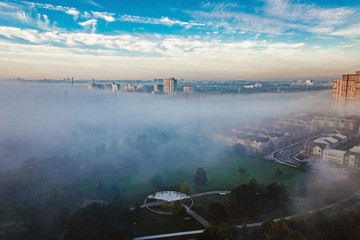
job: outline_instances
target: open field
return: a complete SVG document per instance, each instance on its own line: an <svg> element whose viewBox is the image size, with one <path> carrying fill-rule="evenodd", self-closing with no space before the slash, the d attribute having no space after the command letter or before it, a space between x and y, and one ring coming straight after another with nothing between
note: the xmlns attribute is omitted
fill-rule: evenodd
<svg viewBox="0 0 360 240"><path fill-rule="evenodd" d="M183 218L170 215L163 215L154 213L145 208L140 210L141 219L136 223L136 236L142 236L159 234L166 233L186 231L203 229L204 227L191 217L187 221Z"/></svg>
<svg viewBox="0 0 360 240"><path fill-rule="evenodd" d="M243 183L247 183L251 177L255 178L259 183L266 184L275 181L284 185L288 190L290 195L299 182L302 174L296 169L281 165L265 160L260 157L244 156L224 156L216 160L203 160L180 163L163 164L162 167L152 171L140 170L133 174L124 172L123 174L109 172L104 174L99 174L94 178L78 180L80 189L84 192L91 195L91 193L96 191L96 188L100 180L105 185L110 187L112 183L117 182L128 200L129 205L133 206L137 202L141 205L146 197L157 190L151 187L149 183L151 178L155 173L159 173L162 177L164 181L163 188L167 190L177 190L185 180L189 181L193 186L193 193L199 193L214 190L229 190ZM207 173L208 182L202 186L195 185L193 182L195 172L198 167L202 167ZM273 179L272 174L275 168L279 168L283 172L282 176ZM238 173L236 170L240 164L244 167L245 173Z"/></svg>

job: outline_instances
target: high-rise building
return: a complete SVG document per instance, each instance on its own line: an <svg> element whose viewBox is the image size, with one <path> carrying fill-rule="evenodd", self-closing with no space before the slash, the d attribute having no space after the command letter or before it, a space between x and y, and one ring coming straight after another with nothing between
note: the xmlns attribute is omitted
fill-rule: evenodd
<svg viewBox="0 0 360 240"><path fill-rule="evenodd" d="M190 93L192 91L191 86L184 86L183 88L183 92L186 93Z"/></svg>
<svg viewBox="0 0 360 240"><path fill-rule="evenodd" d="M177 80L173 78L168 78L163 80L163 90L165 94L170 94L174 93L176 88L177 88Z"/></svg>
<svg viewBox="0 0 360 240"><path fill-rule="evenodd" d="M154 87L154 92L163 92L163 85L161 84L155 84Z"/></svg>
<svg viewBox="0 0 360 240"><path fill-rule="evenodd" d="M342 80L333 80L333 98L334 102L341 112L342 114L347 115L356 115L360 116L360 71L356 71L356 74L346 74L342 75Z"/></svg>

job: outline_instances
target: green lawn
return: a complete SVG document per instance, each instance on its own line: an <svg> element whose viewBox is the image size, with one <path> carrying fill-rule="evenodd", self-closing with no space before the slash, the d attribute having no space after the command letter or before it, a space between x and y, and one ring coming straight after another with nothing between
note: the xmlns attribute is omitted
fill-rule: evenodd
<svg viewBox="0 0 360 240"><path fill-rule="evenodd" d="M291 196L294 187L298 184L300 177L299 170L271 162L260 157L243 156L237 157L226 156L208 160L202 159L195 161L180 162L174 163L170 161L168 164L164 164L161 168L154 169L150 169L146 167L137 171L134 175L125 173L119 174L115 173L111 173L99 175L95 178L87 179L79 181L79 185L83 192L95 192L99 180L109 188L113 182L117 182L128 200L130 206L134 206L137 201L141 205L147 196L157 190L152 188L149 183L151 178L155 173L159 173L164 180L164 186L171 188L178 188L187 179L193 186L194 193L199 193L214 190L229 190L243 183L247 183L252 176L260 183L267 184L275 181L286 186ZM194 185L193 180L195 172L198 167L202 167L207 173L208 182L203 186ZM271 178L271 174L277 166L284 173L280 178L276 179ZM246 173L239 174L236 170L240 163L244 168Z"/></svg>
<svg viewBox="0 0 360 240"><path fill-rule="evenodd" d="M141 209L141 213L142 219L136 223L136 236L142 236L160 234L166 233L177 232L196 230L204 229L204 227L192 218L190 216L188 221L183 218L170 215L163 215L152 212L145 208Z"/></svg>

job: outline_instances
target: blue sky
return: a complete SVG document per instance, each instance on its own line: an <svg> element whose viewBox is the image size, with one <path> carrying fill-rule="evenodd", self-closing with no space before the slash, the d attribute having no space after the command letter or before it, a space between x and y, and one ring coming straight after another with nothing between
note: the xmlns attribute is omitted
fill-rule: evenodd
<svg viewBox="0 0 360 240"><path fill-rule="evenodd" d="M170 76L187 79L218 80L257 79L325 79L337 77L344 73L351 73L360 69L359 63L360 45L360 21L358 16L360 5L357 1L343 0L314 1L294 0L248 0L226 1L165 0L161 1L147 0L117 1L101 0L56 1L52 0L26 1L13 1L0 1L0 78L8 78L21 77L27 79L49 78L56 79L72 76L77 79L143 79L164 78Z"/></svg>

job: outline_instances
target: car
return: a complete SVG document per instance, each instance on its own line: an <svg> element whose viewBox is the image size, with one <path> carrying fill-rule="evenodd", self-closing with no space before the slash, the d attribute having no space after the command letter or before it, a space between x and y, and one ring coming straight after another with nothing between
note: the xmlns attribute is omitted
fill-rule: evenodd
<svg viewBox="0 0 360 240"><path fill-rule="evenodd" d="M225 192L221 192L218 194L222 195L226 195L226 193Z"/></svg>

